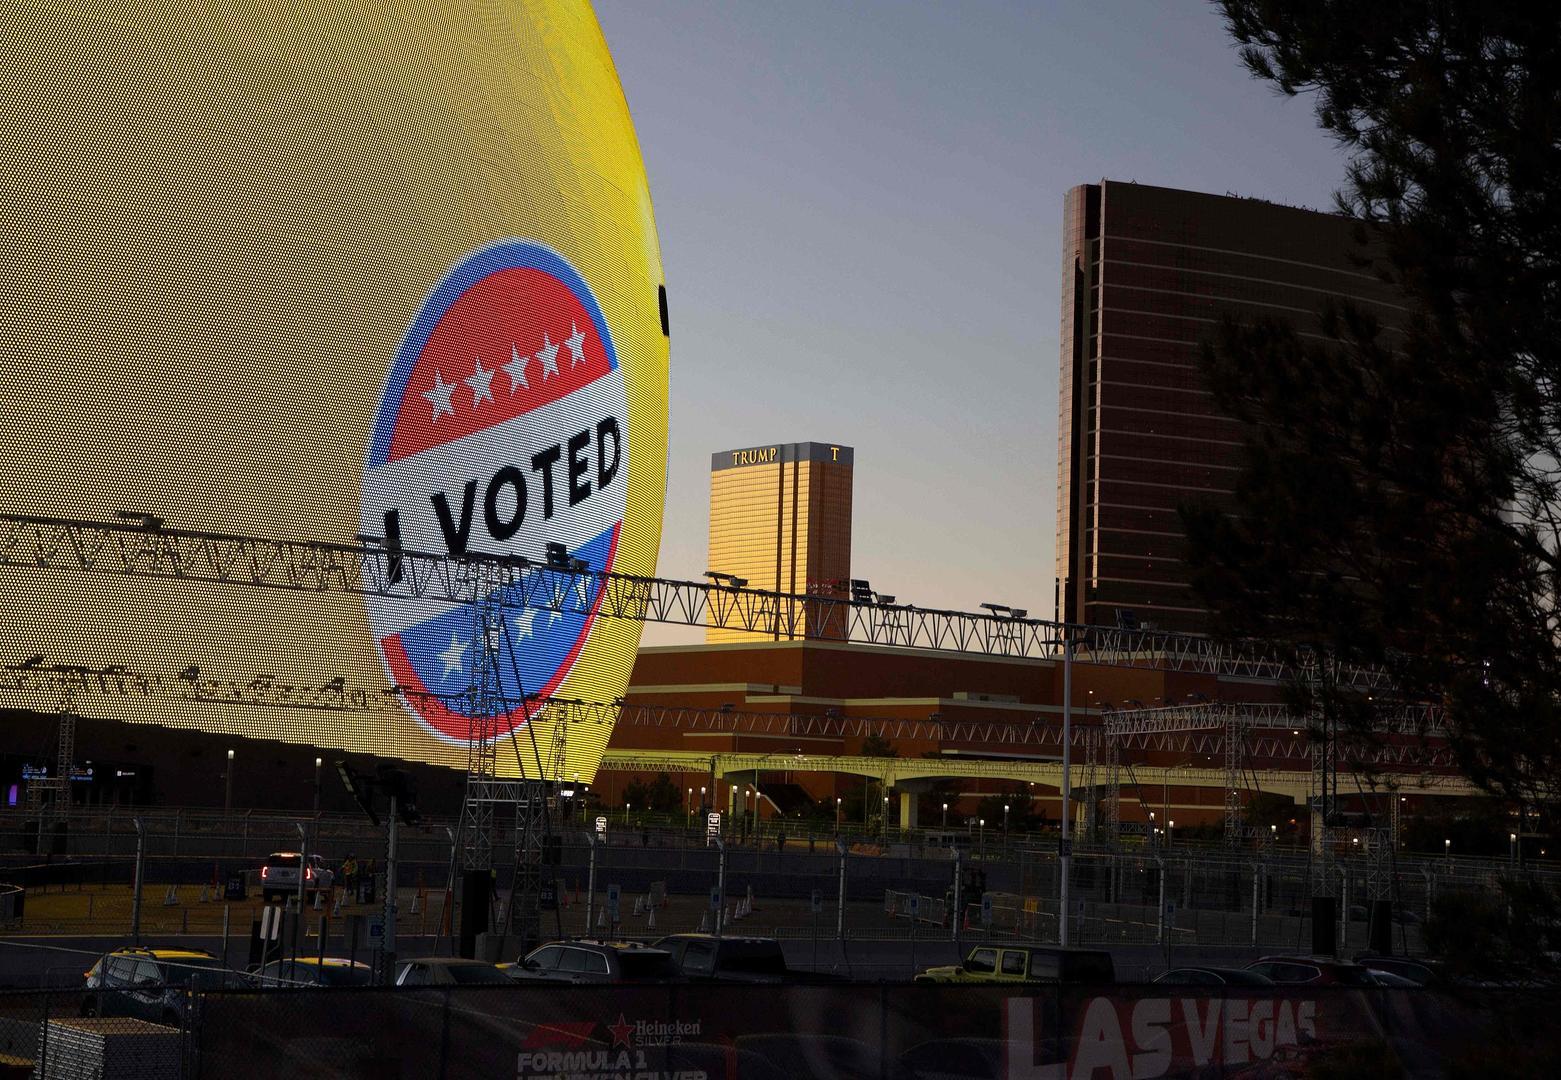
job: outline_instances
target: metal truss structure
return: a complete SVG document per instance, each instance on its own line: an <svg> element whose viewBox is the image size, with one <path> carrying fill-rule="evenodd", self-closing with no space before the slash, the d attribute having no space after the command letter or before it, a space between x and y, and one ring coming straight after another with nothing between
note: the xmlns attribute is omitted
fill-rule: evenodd
<svg viewBox="0 0 1561 1080"><path fill-rule="evenodd" d="M467 866L491 865L494 804L515 805L519 843L530 845L530 818L545 811L545 801L523 780L499 780L495 759L495 719L516 707L499 697L494 634L510 608L576 613L594 609L603 617L739 630L773 637L806 638L809 627L829 627L831 640L981 655L1056 660L1066 646L1078 662L1278 681L1296 675L1369 691L1389 688L1388 672L1302 660L1300 671L1283 648L1255 641L1233 645L1194 635L1065 624L1004 614L934 610L815 594L800 594L592 571L566 559L562 565L477 553L460 556L406 550L393 541L363 536L353 543L290 540L180 529L147 514L110 522L0 514L0 566L113 574L215 585L245 585L304 592L357 594L471 605L483 650L466 705L472 721L462 836ZM1264 713L1273 706L1190 706L1111 716L1085 771L1093 778L1104 746L1110 780L1108 819L1119 824L1121 751L1131 743L1150 750L1213 738L1225 757L1227 827L1232 835L1241 810L1237 785L1244 755L1291 758L1295 749L1282 741L1252 741L1252 731L1292 721ZM785 724L789 735L863 733L1059 746L1061 737L1051 726L793 716L746 713L741 723ZM197 671L184 680L186 698L213 691L234 701L279 696L289 708L360 708L392 703L402 690L352 691L337 680L323 687L301 687L274 679L248 684L205 685ZM56 782L68 785L74 745L73 711L59 705L61 742ZM593 710L613 710L597 722L616 722L622 705L538 702L576 722L593 719ZM100 686L131 687L139 677L146 693L157 679L107 669L94 673ZM735 722L725 710L688 710L682 721L715 725ZM665 714L635 713L644 722L665 723ZM567 724L555 727L555 739L567 740ZM559 740L548 757L562 761ZM1090 799L1091 827L1099 806ZM1090 738L1082 724L1075 741Z"/></svg>
<svg viewBox="0 0 1561 1080"><path fill-rule="evenodd" d="M1100 726L1113 776L1106 797L1113 807L1120 804L1120 771L1115 765L1124 749L1222 757L1225 776L1224 835L1228 844L1256 838L1260 843L1268 839L1244 822L1244 791L1253 786L1244 780L1256 759L1307 761L1313 773L1312 789L1319 838L1327 835L1339 767L1370 772L1407 767L1450 769L1456 764L1446 743L1442 709L1432 704L1394 704L1383 712L1369 741L1354 747L1348 760L1342 760L1336 733L1327 730L1318 716L1299 718L1288 706L1277 703L1203 703L1106 713ZM1396 840L1396 828L1390 836L1376 839L1374 848L1390 851ZM1324 864L1317 875L1319 887L1332 888L1332 876ZM1119 811L1110 818L1113 839L1121 821Z"/></svg>
<svg viewBox="0 0 1561 1080"><path fill-rule="evenodd" d="M809 626L830 628L829 640L980 655L1056 659L1069 640L1077 662L1272 680L1286 679L1294 670L1284 648L1260 642L1225 643L1196 635L1069 624L1000 614L936 610L810 594L796 594L561 567L478 553L457 556L408 550L375 537L353 543L289 540L179 529L149 515L113 522L0 514L0 566L54 568L220 584L242 584L308 592L338 592L468 604L473 596L474 566L495 565L506 608L578 613L590 607L600 592L599 616L750 632L771 637L805 638ZM1329 677L1364 690L1387 688L1390 675L1380 669L1338 668Z"/></svg>

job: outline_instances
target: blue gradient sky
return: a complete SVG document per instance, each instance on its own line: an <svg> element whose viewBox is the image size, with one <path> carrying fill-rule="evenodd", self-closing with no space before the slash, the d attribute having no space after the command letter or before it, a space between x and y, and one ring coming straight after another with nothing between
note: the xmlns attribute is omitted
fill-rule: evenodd
<svg viewBox="0 0 1561 1080"><path fill-rule="evenodd" d="M1069 0L1049 3L595 0L634 118L655 200L672 320L671 439L662 575L698 578L706 568L709 458L713 451L770 441L836 441L856 447L853 574L917 606L970 608L987 601L1053 611L1061 198L1068 187L1106 177L1326 208L1343 172L1343 155L1315 125L1309 100L1285 100L1246 75L1213 7L1194 1ZM649 626L646 644L701 640L701 632Z"/></svg>

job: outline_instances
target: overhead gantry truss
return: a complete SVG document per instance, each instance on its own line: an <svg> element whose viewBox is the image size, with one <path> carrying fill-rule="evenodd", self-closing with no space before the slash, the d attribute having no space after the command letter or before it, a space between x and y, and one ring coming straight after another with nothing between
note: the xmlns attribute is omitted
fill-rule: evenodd
<svg viewBox="0 0 1561 1080"><path fill-rule="evenodd" d="M353 543L277 539L176 528L151 515L113 522L0 514L0 566L63 569L218 584L239 584L308 592L333 592L471 603L479 586L478 566L499 567L488 587L502 589L504 607L575 613L589 609L600 593L599 616L740 631L773 638L806 639L811 626L828 640L989 656L1058 660L1066 646L1076 662L1272 680L1285 679L1293 670L1283 648L1258 642L1230 644L1194 635L1067 624L1000 614L937 610L827 596L739 588L724 584L641 577L476 553L461 556L413 551L368 536ZM1380 669L1340 668L1325 673L1329 679L1368 690L1387 686L1388 674Z"/></svg>

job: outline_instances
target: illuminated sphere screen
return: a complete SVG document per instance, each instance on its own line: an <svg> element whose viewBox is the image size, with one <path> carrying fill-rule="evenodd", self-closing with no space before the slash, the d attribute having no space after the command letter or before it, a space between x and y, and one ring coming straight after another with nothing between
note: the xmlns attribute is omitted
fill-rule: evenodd
<svg viewBox="0 0 1561 1080"><path fill-rule="evenodd" d="M589 5L565 0L271 3L138 0L107 6L19 0L8 9L0 279L7 361L0 369L0 515L54 519L161 522L170 530L388 549L448 557L451 574L476 573L462 557L492 555L641 576L654 575L666 483L668 350L665 291L649 192L631 120L606 43ZM80 713L465 767L473 714L490 717L498 773L593 779L611 731L604 724L555 724L553 710L516 706L525 695L610 703L625 693L641 624L603 614L600 578L573 576L574 601L555 610L513 601L479 604L450 593L252 585L247 549L226 575L137 576L36 557L11 529L0 569L0 665L124 670L161 676L162 692L93 694ZM282 695L261 700L200 690L217 685L364 688L335 708ZM47 694L12 692L0 708L49 709Z"/></svg>

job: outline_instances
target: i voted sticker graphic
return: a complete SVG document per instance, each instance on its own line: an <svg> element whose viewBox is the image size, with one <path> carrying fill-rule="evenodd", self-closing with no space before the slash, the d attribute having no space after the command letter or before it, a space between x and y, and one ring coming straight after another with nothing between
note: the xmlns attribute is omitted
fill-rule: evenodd
<svg viewBox="0 0 1561 1080"><path fill-rule="evenodd" d="M630 446L625 389L609 326L588 284L560 254L535 243L516 240L495 245L465 259L433 290L400 346L379 407L364 475L361 518L364 534L396 538L402 548L455 555L485 553L517 556L545 564L548 543L563 544L569 556L600 572L612 569L625 514ZM387 671L424 727L443 739L464 742L470 731L466 693L483 644L470 604L368 597L368 616ZM592 631L601 600L599 581L557 575L570 598L560 613L505 604L503 634L487 635L503 698L553 694L578 660ZM504 737L525 718L517 707L495 724L495 737Z"/></svg>

